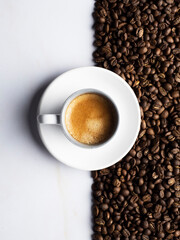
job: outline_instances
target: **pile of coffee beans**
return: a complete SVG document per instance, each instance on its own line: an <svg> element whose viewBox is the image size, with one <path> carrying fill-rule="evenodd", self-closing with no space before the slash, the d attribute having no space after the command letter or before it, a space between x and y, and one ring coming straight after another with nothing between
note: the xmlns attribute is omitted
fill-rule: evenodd
<svg viewBox="0 0 180 240"><path fill-rule="evenodd" d="M96 0L93 14L95 21L95 43L96 49L93 55L95 63L99 66L113 71L125 79L135 92L140 104L142 121L140 133L134 146L124 159L109 168L92 172L94 182L92 187L93 191L93 240L115 240L126 239L149 240L180 239L180 230L178 226L180 219L180 186L179 182L180 172L180 153L179 149L180 131L180 49L180 0L159 0L155 1L143 0Z"/></svg>

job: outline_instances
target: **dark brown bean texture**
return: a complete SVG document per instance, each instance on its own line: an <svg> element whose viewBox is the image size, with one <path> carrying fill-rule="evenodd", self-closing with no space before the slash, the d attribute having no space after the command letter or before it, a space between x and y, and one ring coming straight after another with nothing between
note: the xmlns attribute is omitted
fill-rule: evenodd
<svg viewBox="0 0 180 240"><path fill-rule="evenodd" d="M179 206L180 198L180 153L179 149L180 137L180 25L180 0L159 0L155 1L145 0L96 0L94 9L95 49L93 56L96 65L113 71L120 76L129 84L136 94L140 106L142 121L138 138L128 154L116 164L108 168L92 172L93 182L93 208L92 206L94 240L118 240L122 239L139 240L180 240L180 232L179 228L180 216Z"/></svg>

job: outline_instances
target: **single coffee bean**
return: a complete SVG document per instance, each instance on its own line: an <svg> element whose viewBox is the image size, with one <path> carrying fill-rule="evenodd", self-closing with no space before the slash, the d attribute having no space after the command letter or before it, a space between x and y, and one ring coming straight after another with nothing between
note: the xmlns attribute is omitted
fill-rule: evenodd
<svg viewBox="0 0 180 240"><path fill-rule="evenodd" d="M93 208L93 212L94 216L96 216L97 217L99 213L99 209L98 206L94 205Z"/></svg>
<svg viewBox="0 0 180 240"><path fill-rule="evenodd" d="M165 227L165 231L167 231L168 233L168 231L171 227L171 223L170 222L166 222L164 226Z"/></svg>
<svg viewBox="0 0 180 240"><path fill-rule="evenodd" d="M175 178L172 178L168 180L168 184L171 186L174 185L175 181L176 183Z"/></svg>
<svg viewBox="0 0 180 240"><path fill-rule="evenodd" d="M110 214L107 210L104 215L105 220L108 221L110 218Z"/></svg>
<svg viewBox="0 0 180 240"><path fill-rule="evenodd" d="M169 208L170 208L173 203L174 203L174 199L173 198L169 198L167 202L168 209Z"/></svg>
<svg viewBox="0 0 180 240"><path fill-rule="evenodd" d="M172 85L169 83L165 83L164 86L164 88L168 91L172 90Z"/></svg>
<svg viewBox="0 0 180 240"><path fill-rule="evenodd" d="M121 189L120 187L114 187L113 190L113 192L115 195L119 193Z"/></svg>
<svg viewBox="0 0 180 240"><path fill-rule="evenodd" d="M113 222L112 218L110 218L107 222L106 224L109 228L111 226Z"/></svg>
<svg viewBox="0 0 180 240"><path fill-rule="evenodd" d="M133 30L133 26L130 24L128 24L127 27L127 31L132 32Z"/></svg>
<svg viewBox="0 0 180 240"><path fill-rule="evenodd" d="M101 233L102 229L102 227L98 225L94 226L94 231L100 233Z"/></svg>
<svg viewBox="0 0 180 240"><path fill-rule="evenodd" d="M115 179L113 180L113 184L115 187L119 187L121 184L120 180L119 179Z"/></svg>
<svg viewBox="0 0 180 240"><path fill-rule="evenodd" d="M167 36L171 33L171 28L166 28L164 32L164 35Z"/></svg>
<svg viewBox="0 0 180 240"><path fill-rule="evenodd" d="M159 196L162 198L164 198L164 190L162 190L159 192Z"/></svg>
<svg viewBox="0 0 180 240"><path fill-rule="evenodd" d="M93 240L103 240L103 238L101 234L94 234L93 236Z"/></svg>
<svg viewBox="0 0 180 240"><path fill-rule="evenodd" d="M172 93L172 97L175 98L179 98L179 91L173 91Z"/></svg>
<svg viewBox="0 0 180 240"><path fill-rule="evenodd" d="M104 204L106 203L102 204L101 203L100 208L104 211L105 211L109 208L108 204Z"/></svg>
<svg viewBox="0 0 180 240"><path fill-rule="evenodd" d="M176 230L174 234L175 237L179 237L180 235L180 230Z"/></svg>
<svg viewBox="0 0 180 240"><path fill-rule="evenodd" d="M142 223L142 227L146 229L149 227L149 224L147 220L144 220Z"/></svg>
<svg viewBox="0 0 180 240"><path fill-rule="evenodd" d="M153 129L152 128L148 128L147 130L147 134L152 135L154 135L155 134Z"/></svg>
<svg viewBox="0 0 180 240"><path fill-rule="evenodd" d="M104 226L102 226L102 230L101 231L102 235L106 235L108 232L106 227Z"/></svg>
<svg viewBox="0 0 180 240"><path fill-rule="evenodd" d="M169 112L166 110L164 110L161 114L161 118L162 118L166 119L169 115Z"/></svg>
<svg viewBox="0 0 180 240"><path fill-rule="evenodd" d="M123 236L127 238L130 236L130 232L126 229L125 228L122 232Z"/></svg>
<svg viewBox="0 0 180 240"><path fill-rule="evenodd" d="M142 186L144 183L144 179L143 178L139 178L139 186Z"/></svg>
<svg viewBox="0 0 180 240"><path fill-rule="evenodd" d="M161 49L160 48L156 48L155 51L155 55L160 56L161 52Z"/></svg>
<svg viewBox="0 0 180 240"><path fill-rule="evenodd" d="M105 225L105 221L101 218L96 218L95 221L96 224L101 226Z"/></svg>
<svg viewBox="0 0 180 240"><path fill-rule="evenodd" d="M173 43L174 41L172 37L171 36L167 36L166 41L170 43Z"/></svg>
<svg viewBox="0 0 180 240"><path fill-rule="evenodd" d="M162 96L166 96L167 94L166 90L162 87L159 87L159 91Z"/></svg>
<svg viewBox="0 0 180 240"><path fill-rule="evenodd" d="M145 54L147 51L147 47L141 47L139 50L140 55L141 54Z"/></svg>
<svg viewBox="0 0 180 240"><path fill-rule="evenodd" d="M124 188L121 192L124 197L127 197L129 194L130 193L129 190L125 189Z"/></svg>

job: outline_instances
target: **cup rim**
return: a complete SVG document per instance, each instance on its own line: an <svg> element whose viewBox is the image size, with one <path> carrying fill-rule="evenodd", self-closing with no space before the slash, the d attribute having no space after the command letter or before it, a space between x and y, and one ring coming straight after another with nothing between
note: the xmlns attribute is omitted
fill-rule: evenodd
<svg viewBox="0 0 180 240"><path fill-rule="evenodd" d="M119 126L120 122L120 118L118 110L115 103L114 102L111 97L102 91L92 88L84 88L86 89L81 89L76 91L69 96L65 101L63 105L61 110L61 114L60 118L61 120L61 127L64 134L69 141L74 144L80 147L88 149L98 148L103 146L109 142L115 135ZM115 129L113 133L107 140L103 142L98 144L94 144L90 145L82 143L73 138L67 129L65 121L65 116L66 110L70 103L77 97L84 94L86 94L89 93L99 94L103 96L109 100L112 104L116 112L117 116L117 121Z"/></svg>

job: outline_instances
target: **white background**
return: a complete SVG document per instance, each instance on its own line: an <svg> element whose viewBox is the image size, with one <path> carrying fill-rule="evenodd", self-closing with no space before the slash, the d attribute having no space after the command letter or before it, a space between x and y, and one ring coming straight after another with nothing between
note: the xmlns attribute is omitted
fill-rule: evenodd
<svg viewBox="0 0 180 240"><path fill-rule="evenodd" d="M37 135L33 124L32 113L36 107L38 98L43 86L65 71L75 67L93 65L92 58L93 46L92 14L94 1L88 0L0 0L0 124L0 240L91 240L91 182L90 173L73 169L62 164L53 158L38 142L33 136Z"/></svg>

